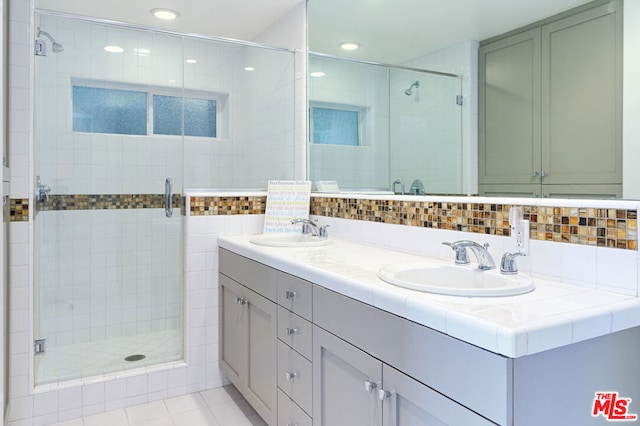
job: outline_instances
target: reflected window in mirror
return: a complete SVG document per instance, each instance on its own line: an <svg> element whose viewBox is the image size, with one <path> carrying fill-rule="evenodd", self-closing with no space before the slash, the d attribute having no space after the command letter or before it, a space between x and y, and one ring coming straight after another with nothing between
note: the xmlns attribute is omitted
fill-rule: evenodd
<svg viewBox="0 0 640 426"><path fill-rule="evenodd" d="M342 105L328 105L312 104L309 109L310 130L311 143L315 144L324 145L358 146L363 145L361 128L363 121L363 117L366 113L365 110L356 106Z"/></svg>

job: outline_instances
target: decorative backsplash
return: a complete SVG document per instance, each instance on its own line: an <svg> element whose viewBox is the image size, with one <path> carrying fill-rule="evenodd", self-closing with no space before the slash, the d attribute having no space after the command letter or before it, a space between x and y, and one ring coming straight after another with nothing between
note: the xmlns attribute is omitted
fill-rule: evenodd
<svg viewBox="0 0 640 426"><path fill-rule="evenodd" d="M311 197L310 214L321 216L477 233L508 236L510 232L508 220L509 204L488 203L390 200L330 197ZM530 221L531 239L633 250L638 250L637 219L637 210L603 208L519 205L523 210L524 218ZM158 195L125 194L121 195L52 195L46 203L38 203L37 209L41 211L56 210L158 208L164 207L164 196ZM190 196L189 216L256 214L265 214L266 196L230 196ZM11 221L28 221L29 199L11 199ZM184 198L174 194L173 207L184 207Z"/></svg>
<svg viewBox="0 0 640 426"><path fill-rule="evenodd" d="M446 202L391 200L375 200L365 199L312 197L311 213L322 216L433 228L496 235L508 236L510 232L508 218L511 205L505 204L462 202ZM596 208L554 207L519 205L523 211L524 219L530 220L531 239L637 250L637 210Z"/></svg>
<svg viewBox="0 0 640 426"><path fill-rule="evenodd" d="M266 209L266 196L192 196L190 199L190 216L223 215L250 214L264 214Z"/></svg>

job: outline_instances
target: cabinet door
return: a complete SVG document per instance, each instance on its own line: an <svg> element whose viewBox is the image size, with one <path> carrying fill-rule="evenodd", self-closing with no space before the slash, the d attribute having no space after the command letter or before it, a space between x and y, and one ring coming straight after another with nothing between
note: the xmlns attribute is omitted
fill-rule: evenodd
<svg viewBox="0 0 640 426"><path fill-rule="evenodd" d="M277 312L276 305L267 299L247 289L246 295L247 302L245 306L246 314L246 372L244 378L244 387L243 394L245 398L268 424L276 424L277 400Z"/></svg>
<svg viewBox="0 0 640 426"><path fill-rule="evenodd" d="M611 2L549 24L542 27L542 167L546 175L542 180L542 184L613 184L622 182L622 15L619 2Z"/></svg>
<svg viewBox="0 0 640 426"><path fill-rule="evenodd" d="M243 287L234 281L219 273L220 310L219 314L220 318L219 335L220 333L220 345L219 349L220 367L232 383L240 390L242 390L242 373L245 363L244 340L244 311L242 303L242 297Z"/></svg>
<svg viewBox="0 0 640 426"><path fill-rule="evenodd" d="M493 423L453 401L434 391L421 383L385 364L383 368L383 388L380 392L386 396L383 408L383 426L427 426L460 425L470 426L477 425L493 425Z"/></svg>
<svg viewBox="0 0 640 426"><path fill-rule="evenodd" d="M541 178L533 172L539 171L540 157L540 30L538 28L481 46L479 55L479 183L500 183L523 184L539 182Z"/></svg>
<svg viewBox="0 0 640 426"><path fill-rule="evenodd" d="M381 404L377 395L382 380L382 366L381 362L342 340L318 327L314 326L313 344L314 348L313 377L313 426L359 425L374 426L381 424Z"/></svg>

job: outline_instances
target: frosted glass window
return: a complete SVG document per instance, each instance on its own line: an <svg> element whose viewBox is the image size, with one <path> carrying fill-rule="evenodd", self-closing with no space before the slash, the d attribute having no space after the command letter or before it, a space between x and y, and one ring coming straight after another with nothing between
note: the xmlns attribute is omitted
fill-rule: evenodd
<svg viewBox="0 0 640 426"><path fill-rule="evenodd" d="M154 134L171 135L183 135L183 121L184 123L184 135L215 138L217 133L216 122L216 109L217 105L215 100L210 100L158 95L153 95L153 110ZM184 122L183 119L183 106L184 108Z"/></svg>
<svg viewBox="0 0 640 426"><path fill-rule="evenodd" d="M73 131L82 132L139 135L147 135L147 92L78 86L73 86L72 96L73 110Z"/></svg>
<svg viewBox="0 0 640 426"><path fill-rule="evenodd" d="M311 107L310 116L312 132L312 143L317 144L326 144L350 146L358 146L360 138L359 132L360 112L356 111L333 108L317 107Z"/></svg>

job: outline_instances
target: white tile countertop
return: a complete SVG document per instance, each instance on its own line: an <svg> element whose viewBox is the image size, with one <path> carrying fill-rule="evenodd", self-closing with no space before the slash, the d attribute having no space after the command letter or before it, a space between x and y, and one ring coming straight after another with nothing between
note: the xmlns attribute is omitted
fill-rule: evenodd
<svg viewBox="0 0 640 426"><path fill-rule="evenodd" d="M640 299L636 297L575 286L536 278L536 289L530 293L506 297L466 297L432 294L401 288L387 283L378 278L377 273L381 267L396 263L430 261L440 264L444 261L341 240L334 239L332 244L320 247L292 248L265 247L250 243L251 235L227 237L219 237L219 246L269 266L444 333L490 351L512 358L533 354L630 328L640 326Z"/></svg>

